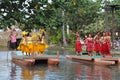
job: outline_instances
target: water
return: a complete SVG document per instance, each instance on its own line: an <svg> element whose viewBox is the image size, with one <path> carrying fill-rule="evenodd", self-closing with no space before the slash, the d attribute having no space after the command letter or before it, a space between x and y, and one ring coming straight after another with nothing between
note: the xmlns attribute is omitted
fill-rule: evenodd
<svg viewBox="0 0 120 80"><path fill-rule="evenodd" d="M58 66L54 66L50 65L42 64L31 67L20 66L15 64L11 62L11 53L10 51L6 51L0 52L0 80L120 80L120 67L119 65L107 66L100 66L89 64L82 63L80 62L76 62L69 60L68 61L65 57L65 55L71 53L68 51L64 51L60 50L60 64ZM56 52L55 50L53 51L48 50L49 54L51 53L55 53Z"/></svg>

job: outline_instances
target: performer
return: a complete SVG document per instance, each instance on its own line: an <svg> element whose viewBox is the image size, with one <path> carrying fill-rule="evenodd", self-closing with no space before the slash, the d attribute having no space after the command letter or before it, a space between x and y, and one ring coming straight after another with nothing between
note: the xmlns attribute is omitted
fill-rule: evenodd
<svg viewBox="0 0 120 80"><path fill-rule="evenodd" d="M112 46L111 39L110 32L107 32L106 34L107 42L109 50L109 54L110 56L111 44Z"/></svg>
<svg viewBox="0 0 120 80"><path fill-rule="evenodd" d="M31 35L32 37L33 50L34 53L38 52L38 42L37 33L35 33Z"/></svg>
<svg viewBox="0 0 120 80"><path fill-rule="evenodd" d="M75 36L76 34L76 38L75 49L77 55L82 55L82 46L80 40L80 33L78 32L76 32Z"/></svg>
<svg viewBox="0 0 120 80"><path fill-rule="evenodd" d="M93 42L92 34L89 34L88 38L87 39L87 51L89 56L90 56L94 55L92 54L93 50L93 46L94 40Z"/></svg>
<svg viewBox="0 0 120 80"><path fill-rule="evenodd" d="M20 47L20 51L21 49L23 56L25 52L26 55L26 46L27 48L26 44L26 40L25 42L26 38L26 35L23 35L23 36L20 43L18 47Z"/></svg>
<svg viewBox="0 0 120 80"><path fill-rule="evenodd" d="M96 53L96 55L100 55L100 33L97 33L94 38L94 50Z"/></svg>
<svg viewBox="0 0 120 80"><path fill-rule="evenodd" d="M30 56L31 54L33 59L34 55L34 49L32 37L30 33L28 33L27 36L26 40L27 46L27 52Z"/></svg>
<svg viewBox="0 0 120 80"><path fill-rule="evenodd" d="M111 40L110 32L107 32L106 35L107 42L108 48L108 54L106 55L110 56L111 55L110 52L112 43Z"/></svg>
<svg viewBox="0 0 120 80"><path fill-rule="evenodd" d="M101 48L101 53L103 56L104 57L108 56L109 54L110 56L110 48L108 44L108 43L110 40L108 37L106 32L104 32L102 37L101 38L101 43L102 41Z"/></svg>
<svg viewBox="0 0 120 80"><path fill-rule="evenodd" d="M43 29L41 29L39 33L37 35L37 44L35 48L36 52L37 50L38 56L42 56L46 48L46 45L44 40L45 36L45 30Z"/></svg>

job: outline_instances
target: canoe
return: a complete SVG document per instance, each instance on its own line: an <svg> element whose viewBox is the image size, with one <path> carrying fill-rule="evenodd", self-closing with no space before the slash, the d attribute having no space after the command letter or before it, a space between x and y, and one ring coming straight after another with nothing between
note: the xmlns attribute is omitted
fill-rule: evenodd
<svg viewBox="0 0 120 80"><path fill-rule="evenodd" d="M108 57L104 57L106 58L102 57L98 56L100 57L97 56L91 56L93 57L87 56L82 56L70 55L66 55L66 57L67 59L80 62L93 64L98 65L111 65L120 64L120 58Z"/></svg>

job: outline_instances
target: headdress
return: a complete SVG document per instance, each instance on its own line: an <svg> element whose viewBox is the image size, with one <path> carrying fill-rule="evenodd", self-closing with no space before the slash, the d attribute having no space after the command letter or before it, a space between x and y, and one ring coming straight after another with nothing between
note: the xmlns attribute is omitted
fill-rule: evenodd
<svg viewBox="0 0 120 80"><path fill-rule="evenodd" d="M25 35L29 33L25 31L24 31L20 34Z"/></svg>
<svg viewBox="0 0 120 80"><path fill-rule="evenodd" d="M41 29L40 32L45 32L45 30L43 29Z"/></svg>
<svg viewBox="0 0 120 80"><path fill-rule="evenodd" d="M110 32L106 32L106 35L109 36L110 36Z"/></svg>

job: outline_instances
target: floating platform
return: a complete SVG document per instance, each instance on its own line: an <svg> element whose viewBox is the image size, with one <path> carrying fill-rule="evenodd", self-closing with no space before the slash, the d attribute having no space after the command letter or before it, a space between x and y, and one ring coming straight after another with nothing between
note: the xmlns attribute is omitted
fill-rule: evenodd
<svg viewBox="0 0 120 80"><path fill-rule="evenodd" d="M12 62L14 62L16 64L24 66L30 66L34 65L35 61L35 59L24 59L12 58Z"/></svg>
<svg viewBox="0 0 120 80"><path fill-rule="evenodd" d="M14 62L16 64L24 66L32 66L36 64L43 64L54 65L58 65L59 63L59 59L58 55L50 55L44 54L40 56L36 56L33 58L30 57L32 56L21 55L17 55L15 53L12 57L12 62Z"/></svg>
<svg viewBox="0 0 120 80"><path fill-rule="evenodd" d="M120 64L120 57L110 57L109 55L109 57L95 56L90 56L92 57L85 55L80 56L72 55L66 55L66 58L71 60L81 62L93 64L100 65L111 65Z"/></svg>

